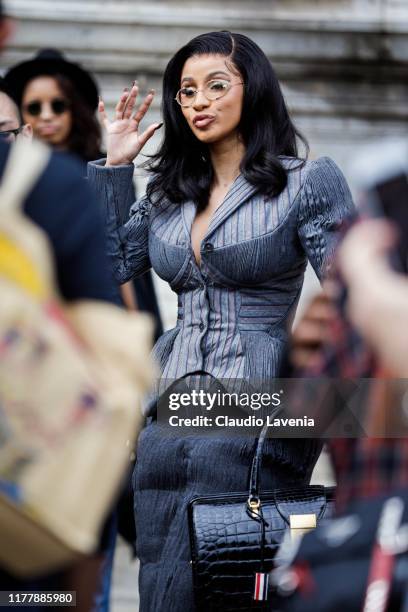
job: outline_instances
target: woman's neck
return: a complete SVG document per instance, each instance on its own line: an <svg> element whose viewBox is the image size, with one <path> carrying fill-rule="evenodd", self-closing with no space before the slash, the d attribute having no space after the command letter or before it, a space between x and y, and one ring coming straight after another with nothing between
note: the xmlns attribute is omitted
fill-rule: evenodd
<svg viewBox="0 0 408 612"><path fill-rule="evenodd" d="M55 150L53 151L65 152L69 152L68 146L69 145L65 142L62 143L54 144L52 148Z"/></svg>
<svg viewBox="0 0 408 612"><path fill-rule="evenodd" d="M211 144L210 150L211 160L214 172L214 179L213 186L218 187L228 187L236 178L240 172L240 165L245 153L245 147L241 140L236 135L232 138L218 143Z"/></svg>

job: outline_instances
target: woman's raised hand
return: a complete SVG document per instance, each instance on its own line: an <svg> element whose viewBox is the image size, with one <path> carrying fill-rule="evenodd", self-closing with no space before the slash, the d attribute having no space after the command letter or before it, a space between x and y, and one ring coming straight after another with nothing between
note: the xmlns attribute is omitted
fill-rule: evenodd
<svg viewBox="0 0 408 612"><path fill-rule="evenodd" d="M102 123L106 131L107 160L106 165L113 166L132 163L147 141L151 138L154 133L161 125L160 123L152 123L141 135L139 132L139 125L149 108L154 98L154 90L151 90L137 109L133 115L133 113L138 93L138 88L135 83L130 90L125 89L118 102L115 109L115 117L113 121L110 121L105 110L104 102L100 100L98 108L101 118Z"/></svg>

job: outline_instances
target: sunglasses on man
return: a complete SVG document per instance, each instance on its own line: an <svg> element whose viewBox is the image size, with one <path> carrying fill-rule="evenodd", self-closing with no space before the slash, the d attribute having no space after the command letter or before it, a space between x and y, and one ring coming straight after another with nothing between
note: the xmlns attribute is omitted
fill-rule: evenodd
<svg viewBox="0 0 408 612"><path fill-rule="evenodd" d="M69 108L69 104L66 100L59 98L54 98L49 102L52 112L56 115L60 115L66 112ZM44 102L38 100L34 100L23 107L24 112L34 117L39 116L41 113Z"/></svg>

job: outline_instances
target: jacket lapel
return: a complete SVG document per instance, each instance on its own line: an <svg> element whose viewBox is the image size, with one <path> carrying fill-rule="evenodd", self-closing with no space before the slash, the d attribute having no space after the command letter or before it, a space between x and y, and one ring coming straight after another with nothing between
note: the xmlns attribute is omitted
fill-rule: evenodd
<svg viewBox="0 0 408 612"><path fill-rule="evenodd" d="M186 233L188 244L191 244L191 232L192 226L196 213L196 205L191 200L184 203L180 206L184 229Z"/></svg>
<svg viewBox="0 0 408 612"><path fill-rule="evenodd" d="M211 218L209 226L203 240L211 235L233 212L253 195L257 191L257 187L251 185L241 173L236 179L222 202ZM191 229L196 213L196 204L192 201L186 201L180 208L184 227L189 244L191 244Z"/></svg>
<svg viewBox="0 0 408 612"><path fill-rule="evenodd" d="M215 212L212 217L205 238L209 237L228 217L232 215L233 212L253 195L257 191L257 187L252 185L240 174L235 180L223 201Z"/></svg>

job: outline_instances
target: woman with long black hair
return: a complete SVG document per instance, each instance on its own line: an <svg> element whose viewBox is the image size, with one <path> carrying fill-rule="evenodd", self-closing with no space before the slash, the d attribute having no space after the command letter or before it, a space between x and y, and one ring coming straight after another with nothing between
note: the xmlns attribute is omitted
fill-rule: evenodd
<svg viewBox="0 0 408 612"><path fill-rule="evenodd" d="M344 177L332 160L324 158L311 162L299 158L297 143L298 134L290 118L275 73L261 49L245 35L219 31L196 37L176 53L165 70L163 90L164 139L158 153L147 163L152 175L145 196L132 206L130 219L124 223L134 159L161 124L151 124L142 134L138 128L154 97L152 91L134 113L137 87L123 93L117 105L115 119L110 122L101 101L100 108L107 134L107 161L89 164L89 177L96 187L107 213L110 252L118 282L124 282L152 267L178 295L178 324L160 337L153 351L163 379L174 380L199 370L219 379L252 381L255 386L269 381L277 375L301 288L308 258L320 277L333 250L336 231L342 219L352 211L352 199ZM147 409L150 419L139 440L134 481L138 555L140 559L140 611L183 612L194 609L186 508L194 495L245 490L254 445L249 439L205 436L164 437L155 417L155 406L152 402ZM307 484L321 447L312 440L273 439L266 442L261 484L267 489Z"/></svg>

